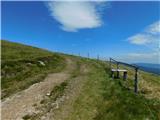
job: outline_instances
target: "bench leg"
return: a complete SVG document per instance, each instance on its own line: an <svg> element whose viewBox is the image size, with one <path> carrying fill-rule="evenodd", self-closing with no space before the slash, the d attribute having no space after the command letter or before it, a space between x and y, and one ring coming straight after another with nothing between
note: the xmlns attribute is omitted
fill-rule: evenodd
<svg viewBox="0 0 160 120"><path fill-rule="evenodd" d="M127 78L127 72L124 72L123 75L123 80L126 80Z"/></svg>

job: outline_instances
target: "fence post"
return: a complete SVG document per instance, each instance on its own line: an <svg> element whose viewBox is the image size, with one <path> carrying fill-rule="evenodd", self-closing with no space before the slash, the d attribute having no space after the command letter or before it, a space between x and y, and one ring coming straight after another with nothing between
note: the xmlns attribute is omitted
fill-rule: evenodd
<svg viewBox="0 0 160 120"><path fill-rule="evenodd" d="M87 56L89 60L90 55L89 57L89 52L87 55Z"/></svg>
<svg viewBox="0 0 160 120"><path fill-rule="evenodd" d="M113 74L111 66L111 58L109 58L109 63L110 73L110 77L114 78L112 76Z"/></svg>
<svg viewBox="0 0 160 120"><path fill-rule="evenodd" d="M135 68L135 79L134 88L134 92L137 93L138 91L138 84L137 86L138 82L138 68Z"/></svg>
<svg viewBox="0 0 160 120"><path fill-rule="evenodd" d="M109 67L111 71L111 57L109 60Z"/></svg>
<svg viewBox="0 0 160 120"><path fill-rule="evenodd" d="M99 60L99 55L97 55L97 60Z"/></svg>
<svg viewBox="0 0 160 120"><path fill-rule="evenodd" d="M117 78L119 78L119 70L118 72L119 67L119 63L117 61Z"/></svg>
<svg viewBox="0 0 160 120"><path fill-rule="evenodd" d="M126 80L127 78L127 71L124 71L123 76L123 80Z"/></svg>

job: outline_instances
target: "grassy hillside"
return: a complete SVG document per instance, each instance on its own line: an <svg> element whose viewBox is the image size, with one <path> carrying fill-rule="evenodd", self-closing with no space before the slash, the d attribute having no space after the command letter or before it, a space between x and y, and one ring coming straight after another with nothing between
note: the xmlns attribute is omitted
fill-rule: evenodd
<svg viewBox="0 0 160 120"><path fill-rule="evenodd" d="M61 55L37 48L16 43L11 42L3 40L1 40L1 76L2 94L2 98L4 98L14 93L22 90L37 82L39 82L45 78L48 73L53 72L58 72L61 70L65 67L65 58Z"/></svg>
<svg viewBox="0 0 160 120"><path fill-rule="evenodd" d="M37 114L29 115L24 116L24 118L35 120L40 119L41 117L49 112L54 115L52 117L56 119L69 120L113 120L160 120L160 98L155 95L159 95L160 91L155 91L154 87L148 92L142 93L141 92L144 86L150 84L144 84L142 88L140 85L139 88L139 93L135 94L132 89L127 89L134 86L125 83L130 81L130 73L128 81L124 81L121 79L117 79L113 80L110 76L109 67L105 62L87 59L83 58L79 58L79 65L86 65L85 69L89 69L87 73L81 73L79 69L73 73L74 75L70 79L53 89L51 96L43 100L40 107L36 107L36 109L41 110L47 109L41 113ZM68 91L67 87L80 77L82 77L85 84L82 87L80 94L77 94L75 101L73 101L70 99L64 103L62 105L59 109L55 110L51 103L53 103L62 96L68 94L64 91ZM154 79L160 77L150 74L142 72L141 78L144 74L144 76L148 77L147 82L152 82L152 85L156 84L160 85L158 79ZM151 92L156 92L153 96L149 94ZM74 87L79 87L78 85ZM74 89L72 87L71 91ZM77 90L80 91L80 89Z"/></svg>
<svg viewBox="0 0 160 120"><path fill-rule="evenodd" d="M76 70L70 73L71 75L69 79L52 89L50 96L46 96L39 104L34 105L36 109L42 112L38 113L28 114L22 118L24 119L39 120L40 118L48 113L55 119L68 120L160 120L160 76L142 71L139 72L139 91L137 95L133 91L133 79L134 75L132 69L124 66L119 66L128 70L128 78L125 82L121 79L114 79L110 78L110 73L109 66L108 62L100 61L73 56L56 54L36 48L31 47L5 41L2 41L2 97L6 97L30 86L30 85L43 80L46 75L51 72L57 72L62 70L65 66L65 58L70 58L75 64ZM69 98L65 99L58 109L54 109L53 103L61 98L66 97L64 96L69 96ZM38 61L42 61L46 64L43 67ZM22 48L17 50L17 47Z"/></svg>
<svg viewBox="0 0 160 120"><path fill-rule="evenodd" d="M153 85L157 84L156 87L160 86L159 80L159 76L154 75L146 73L142 71L140 72L141 76L140 81L141 79L143 83L143 78L148 82L150 83L146 84L141 85L143 84L140 83L139 89L139 93L135 94L132 89L128 89L128 87L134 87L131 85L126 84L126 82L131 82L129 81L132 80L129 72L129 79L126 81L121 80L123 79L117 79L113 80L113 79L109 77L110 70L107 68L109 68L108 64L105 63L100 61L99 62L91 60L92 61L87 61L91 70L89 74L87 75L89 76L86 84L85 84L81 94L77 99L73 106L73 110L74 109L70 115L67 119L68 120L80 119L83 120L147 120L145 119L152 120L159 120L160 118L160 97L155 95L159 95L160 91L159 92L160 89L154 89ZM152 85L152 91L150 88L150 92L142 93L140 92L146 87L147 91L148 86L146 85ZM150 95L153 91L154 95Z"/></svg>
<svg viewBox="0 0 160 120"><path fill-rule="evenodd" d="M42 57L44 57L50 56L54 53L48 52L50 51L40 49L35 47L28 46L17 43L7 41L3 40L1 40L2 56L1 54L2 58L2 62L5 61L13 61L26 60L30 60Z"/></svg>

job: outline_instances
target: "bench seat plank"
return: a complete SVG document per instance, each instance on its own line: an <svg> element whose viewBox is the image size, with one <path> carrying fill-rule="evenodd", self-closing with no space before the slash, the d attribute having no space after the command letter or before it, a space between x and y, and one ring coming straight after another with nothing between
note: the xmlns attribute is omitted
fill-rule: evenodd
<svg viewBox="0 0 160 120"><path fill-rule="evenodd" d="M116 72L116 71L121 72L127 72L127 70L123 69L111 69L111 71Z"/></svg>

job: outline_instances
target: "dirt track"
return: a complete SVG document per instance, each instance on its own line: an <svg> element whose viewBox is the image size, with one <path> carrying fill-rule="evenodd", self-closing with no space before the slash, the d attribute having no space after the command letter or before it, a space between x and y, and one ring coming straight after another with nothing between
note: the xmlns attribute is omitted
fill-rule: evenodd
<svg viewBox="0 0 160 120"><path fill-rule="evenodd" d="M81 64L79 70L80 70L76 77L70 79L70 83L69 81L68 86L63 95L64 96L62 96L56 100L56 103L58 103L58 108L54 109L53 109L49 112L46 113L41 116L40 120L67 120L68 118L72 113L74 109L73 105L77 98L80 94L83 88L83 85L86 83L87 79L88 72L90 71L86 64Z"/></svg>
<svg viewBox="0 0 160 120"><path fill-rule="evenodd" d="M65 70L59 73L49 74L43 82L38 83L34 84L27 89L15 94L7 99L1 103L2 120L21 120L24 115L36 112L35 107L34 109L34 104L36 104L40 102L43 98L46 95L50 93L54 86L58 85L69 78L70 77L70 73L76 69L75 64L71 59L67 59L67 66Z"/></svg>

